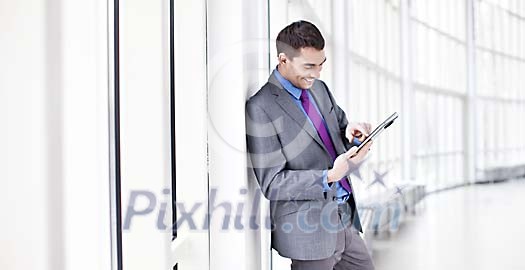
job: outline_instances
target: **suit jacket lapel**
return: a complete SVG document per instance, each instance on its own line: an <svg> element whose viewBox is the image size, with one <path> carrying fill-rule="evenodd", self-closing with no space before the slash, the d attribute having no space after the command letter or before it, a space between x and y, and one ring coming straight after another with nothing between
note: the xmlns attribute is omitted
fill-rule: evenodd
<svg viewBox="0 0 525 270"><path fill-rule="evenodd" d="M345 152L343 142L336 136L340 131L339 126L334 115L333 116L334 111L334 107L329 98L321 98L325 91L325 89L321 88L319 83L314 83L313 87L312 87L310 92L316 103L323 117L328 128L328 130L336 151L339 154Z"/></svg>
<svg viewBox="0 0 525 270"><path fill-rule="evenodd" d="M323 147L328 154L328 152L317 132L313 126L308 122L305 115L297 106L291 99L288 93L279 82L273 73L272 74L269 79L269 82L275 85L279 89L272 89L273 93L277 96L276 101L290 117L300 125L315 141Z"/></svg>

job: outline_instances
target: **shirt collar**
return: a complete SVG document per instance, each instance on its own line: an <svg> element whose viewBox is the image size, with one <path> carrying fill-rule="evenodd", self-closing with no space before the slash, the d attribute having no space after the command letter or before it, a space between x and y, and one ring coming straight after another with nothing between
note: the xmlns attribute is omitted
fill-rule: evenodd
<svg viewBox="0 0 525 270"><path fill-rule="evenodd" d="M291 82L284 78L280 73L276 67L275 71L275 75L277 79L289 94L291 94L295 99L299 100L302 92L303 90L294 86Z"/></svg>

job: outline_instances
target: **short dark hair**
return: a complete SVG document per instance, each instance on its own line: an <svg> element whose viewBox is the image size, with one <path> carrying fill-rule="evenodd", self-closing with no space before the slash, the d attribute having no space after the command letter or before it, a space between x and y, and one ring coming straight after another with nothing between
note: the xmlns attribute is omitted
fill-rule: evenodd
<svg viewBox="0 0 525 270"><path fill-rule="evenodd" d="M321 33L317 27L313 24L307 21L300 20L292 23L280 31L277 37L276 44L277 50L277 54L284 53L291 58L295 57L298 53L299 49L307 47L312 47L318 50L324 49L325 42L323 37Z"/></svg>

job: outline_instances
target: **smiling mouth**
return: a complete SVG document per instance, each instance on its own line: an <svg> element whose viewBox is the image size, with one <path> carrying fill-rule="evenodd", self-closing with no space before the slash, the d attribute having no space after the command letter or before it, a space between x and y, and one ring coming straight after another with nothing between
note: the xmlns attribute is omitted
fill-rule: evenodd
<svg viewBox="0 0 525 270"><path fill-rule="evenodd" d="M309 79L305 78L305 81L309 83L313 83L315 79Z"/></svg>

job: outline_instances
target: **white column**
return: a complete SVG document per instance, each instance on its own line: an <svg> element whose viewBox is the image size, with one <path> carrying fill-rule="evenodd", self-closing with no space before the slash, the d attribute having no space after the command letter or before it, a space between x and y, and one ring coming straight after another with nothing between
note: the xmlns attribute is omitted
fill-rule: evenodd
<svg viewBox="0 0 525 270"><path fill-rule="evenodd" d="M467 93L465 101L464 117L465 129L465 137L463 138L465 150L465 167L464 167L466 182L474 183L477 178L476 172L477 164L477 132L478 132L476 120L477 93L476 70L476 58L475 35L474 29L475 25L474 10L474 0L465 0L466 8L466 31L467 53Z"/></svg>
<svg viewBox="0 0 525 270"><path fill-rule="evenodd" d="M172 267L170 255L171 239L171 162L169 62L169 1L149 1L132 0L128 1L120 1L119 19L120 81L120 135L122 224L123 228L122 239L123 269L168 269ZM205 184L205 178L198 178L203 174L197 174L191 179L177 179L181 181L193 181L196 189ZM199 115L190 114L194 119L195 130L199 131ZM132 210L146 212L141 215L133 215ZM199 145L195 143L194 151L199 153ZM199 164L200 160L195 159L193 164ZM198 91L198 84L191 90ZM197 104L201 100L191 100ZM195 132L195 137L198 138L199 134ZM187 155L188 159L195 156ZM192 21L184 23L192 24ZM192 44L197 48L198 44Z"/></svg>
<svg viewBox="0 0 525 270"><path fill-rule="evenodd" d="M0 177L3 187L0 199L0 211L2 215L0 226L0 251L3 255L0 264L0 268L12 270L17 269L40 269L44 270L63 269L63 260L50 261L49 257L64 245L61 238L53 244L47 235L61 235L62 231L51 228L55 224L54 217L61 225L63 216L59 204L54 203L62 199L59 192L59 198L51 199L57 189L62 189L61 185L54 184L62 181L61 176L51 180L61 168L47 169L50 163L60 163L62 153L52 153L49 144L55 136L60 136L60 130L50 128L50 123L59 121L60 114L46 106L46 100L61 98L53 92L48 92L47 86L56 82L49 82L47 76L57 70L47 66L47 49L50 42L46 37L49 32L49 26L46 1L0 1L0 30L2 37L0 56L2 63L0 67L0 146Z"/></svg>
<svg viewBox="0 0 525 270"><path fill-rule="evenodd" d="M268 73L268 34L267 1L261 0L254 1L232 0L209 0L207 8L207 42L208 128L210 208L211 223L209 229L210 239L210 265L215 269L262 269L263 265L268 267L269 242L266 234L250 227L249 219L252 213L253 200L256 193L256 183L248 181L247 170L245 123L245 102L248 95L262 86L266 81ZM227 224L222 223L225 218L230 220ZM222 204L228 207L218 206Z"/></svg>
<svg viewBox="0 0 525 270"><path fill-rule="evenodd" d="M243 30L246 42L244 48L247 53L244 65L246 74L245 95L246 100L263 85L267 82L270 73L274 67L270 66L270 58L275 54L275 50L271 45L269 34L269 10L268 1L264 0L253 1L251 5L245 4L243 19L245 26ZM244 211L246 218L244 220L248 227L250 227L250 221L251 217L258 218L259 229L249 228L246 234L249 240L247 244L252 246L246 251L250 253L246 256L252 260L247 262L249 268L256 270L271 270L271 231L264 225L269 215L270 206L269 201L265 199L260 189L252 171L248 171L248 176L247 189L248 187L247 202ZM260 207L256 210L258 204L253 204L256 200Z"/></svg>
<svg viewBox="0 0 525 270"><path fill-rule="evenodd" d="M174 41L175 114L176 152L176 193L177 203L183 205L186 211L190 211L193 206L202 203L192 216L198 230L192 230L187 222L178 227L178 238L173 241L171 252L172 265L178 262L178 269L199 270L209 270L209 231L201 229L207 213L208 195L208 179L207 90L206 41L206 0L174 0ZM179 220L181 216L180 206L176 211ZM165 130L167 135L170 130Z"/></svg>
<svg viewBox="0 0 525 270"><path fill-rule="evenodd" d="M274 69L278 63L277 59L276 44L275 42L279 31L289 24L289 6L289 1L275 0L269 0L269 31L270 45L269 49L270 61L270 70ZM281 257L275 250L272 250L271 257L271 269L276 270L284 269L288 268L290 264L290 260L286 258Z"/></svg>
<svg viewBox="0 0 525 270"><path fill-rule="evenodd" d="M1 226L0 235L2 245L0 252L7 255L0 263L2 269L110 269L109 199L107 47L107 1L92 1L80 3L54 0L26 2L0 2L0 27L5 39L1 46L0 57L4 62L0 83L1 94L0 107L8 112L0 116L6 132L2 132L1 142L7 145L1 152L9 157L1 160L2 181L7 187L6 193L0 196L0 210L6 218Z"/></svg>
<svg viewBox="0 0 525 270"><path fill-rule="evenodd" d="M402 158L401 162L402 166L402 181L414 180L413 165L413 149L415 130L413 125L415 117L414 118L413 99L412 74L412 64L411 57L413 52L412 47L412 41L410 17L410 0L401 0L400 4L401 46L401 67L402 109L400 116L400 122L402 126Z"/></svg>
<svg viewBox="0 0 525 270"><path fill-rule="evenodd" d="M97 0L92 2L75 3L61 0L61 23L60 28L62 37L60 48L62 67L61 71L62 79L61 83L63 96L62 128L63 180L64 244L64 269L111 269L110 234L109 165L109 153L108 68L108 32L107 1ZM52 55L49 59L50 64L56 61Z"/></svg>

